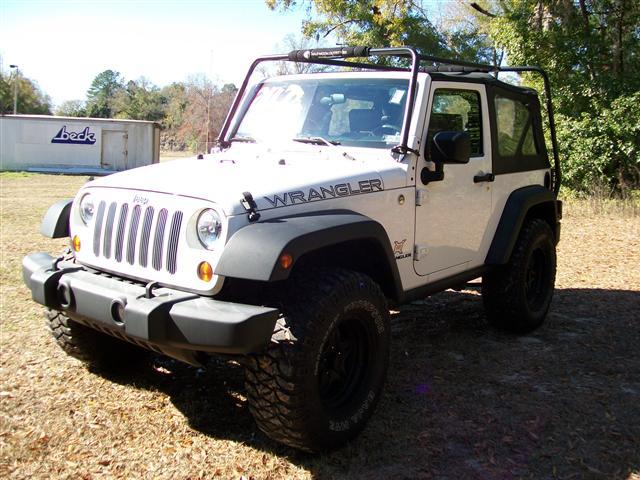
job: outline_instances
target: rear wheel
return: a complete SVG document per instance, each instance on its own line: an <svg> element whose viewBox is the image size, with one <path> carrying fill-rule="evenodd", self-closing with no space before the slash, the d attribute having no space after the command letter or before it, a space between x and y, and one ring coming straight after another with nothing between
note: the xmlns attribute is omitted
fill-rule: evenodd
<svg viewBox="0 0 640 480"><path fill-rule="evenodd" d="M343 270L320 270L291 280L288 295L289 302L284 306L285 316L279 320L270 346L261 354L248 357L246 363L246 384L250 409L260 429L273 439L302 450L315 451L334 449L357 435L373 412L382 390L386 374L390 341L388 312L385 298L378 286L366 275Z"/></svg>
<svg viewBox="0 0 640 480"><path fill-rule="evenodd" d="M143 358L146 354L145 350L134 345L90 328L71 319L63 312L51 309L46 309L45 314L46 323L57 343L67 354L82 361L87 364L105 370L120 370L130 366Z"/></svg>
<svg viewBox="0 0 640 480"><path fill-rule="evenodd" d="M553 232L547 223L540 219L534 219L524 224L509 261L506 265L495 270L483 277L482 294L485 308L489 322L498 328L515 333L525 333L533 330L542 324L547 314L553 295L556 271L556 253Z"/></svg>

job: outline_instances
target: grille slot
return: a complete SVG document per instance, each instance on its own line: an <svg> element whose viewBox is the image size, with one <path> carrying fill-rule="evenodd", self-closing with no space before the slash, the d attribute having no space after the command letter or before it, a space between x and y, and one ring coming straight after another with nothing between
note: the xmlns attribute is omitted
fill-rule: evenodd
<svg viewBox="0 0 640 480"><path fill-rule="evenodd" d="M184 218L184 211L165 208L158 209L140 204L122 203L115 201L101 201L96 210L95 221L93 229L93 252L96 258L111 259L115 262L167 272L174 275L177 271L180 239Z"/></svg>
<svg viewBox="0 0 640 480"><path fill-rule="evenodd" d="M169 272L173 274L177 271L177 252L179 236L183 215L182 211L177 211L173 213L172 219L167 252L167 262L166 267Z"/></svg>
<svg viewBox="0 0 640 480"><path fill-rule="evenodd" d="M139 256L139 262L141 266L146 267L148 260L148 250L151 231L151 227L154 214L154 207L146 207L143 223L141 242Z"/></svg>
<svg viewBox="0 0 640 480"><path fill-rule="evenodd" d="M124 203L121 207L121 210L117 233L115 257L118 262L122 261L123 248L125 233L125 229L128 213L128 204Z"/></svg>
<svg viewBox="0 0 640 480"><path fill-rule="evenodd" d="M106 223L104 236L103 249L103 253L106 258L110 258L111 254L113 227L116 211L117 206L115 202L112 202L109 207Z"/></svg>
<svg viewBox="0 0 640 480"><path fill-rule="evenodd" d="M156 225L154 242L152 256L152 265L155 270L160 270L162 266L162 262L163 252L162 248L163 244L165 229L168 211L164 208L159 211L158 221Z"/></svg>
<svg viewBox="0 0 640 480"><path fill-rule="evenodd" d="M140 205L136 205L133 210L132 217L129 230L129 235L127 253L127 262L133 266L135 259L135 250L141 209Z"/></svg>
<svg viewBox="0 0 640 480"><path fill-rule="evenodd" d="M99 205L94 228L93 249L95 256L99 256L100 250L100 243L101 239L102 227L104 217L104 213L106 204L105 201L101 201Z"/></svg>

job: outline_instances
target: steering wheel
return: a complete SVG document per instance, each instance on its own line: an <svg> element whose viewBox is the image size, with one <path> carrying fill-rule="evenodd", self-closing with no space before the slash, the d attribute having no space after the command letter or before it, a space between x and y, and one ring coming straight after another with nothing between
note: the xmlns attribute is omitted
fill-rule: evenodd
<svg viewBox="0 0 640 480"><path fill-rule="evenodd" d="M384 124L382 125L377 127L372 130L372 133L378 136L381 136L386 134L393 135L399 134L402 128L395 125L389 124Z"/></svg>

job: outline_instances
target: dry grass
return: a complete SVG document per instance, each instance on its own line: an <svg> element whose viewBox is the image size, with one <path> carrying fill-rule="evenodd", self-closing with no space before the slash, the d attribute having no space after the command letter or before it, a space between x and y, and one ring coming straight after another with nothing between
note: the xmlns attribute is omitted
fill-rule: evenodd
<svg viewBox="0 0 640 480"><path fill-rule="evenodd" d="M242 390L242 373L237 367L216 363L204 371L157 357L124 377L86 370L79 362L64 355L49 338L39 312L22 283L19 266L22 256L37 249L57 253L67 242L47 240L37 233L40 220L49 203L72 195L85 179L78 177L1 174L1 233L0 476L15 478L384 478L587 478L640 479L640 327L640 216L589 212L589 205L574 200L566 209L559 255L558 288L547 324L531 336L515 337L499 334L486 326L477 289L449 291L401 308L393 317L393 349L389 380L382 402L368 427L356 441L336 453L319 456L304 455L270 442L257 430L250 417Z"/></svg>

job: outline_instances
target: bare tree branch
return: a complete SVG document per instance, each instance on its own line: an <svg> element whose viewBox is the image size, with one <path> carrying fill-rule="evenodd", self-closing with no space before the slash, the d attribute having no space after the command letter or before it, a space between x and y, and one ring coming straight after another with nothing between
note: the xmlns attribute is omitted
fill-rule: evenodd
<svg viewBox="0 0 640 480"><path fill-rule="evenodd" d="M473 1L470 5L472 8L486 16L487 16L491 18L494 18L498 17L496 15L489 12Z"/></svg>

